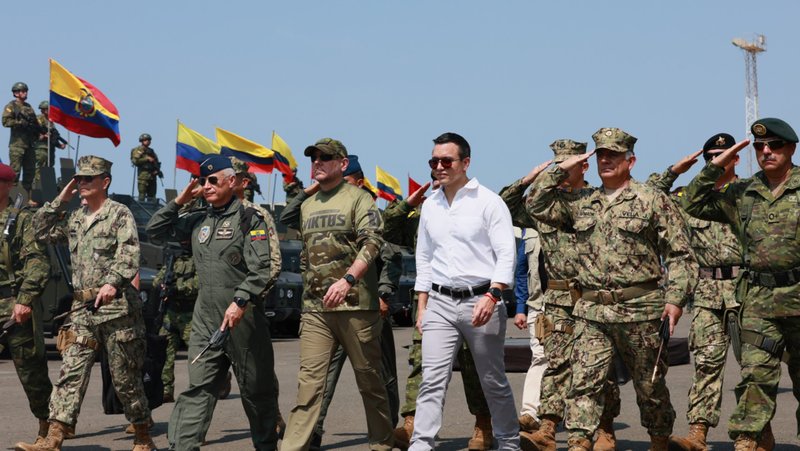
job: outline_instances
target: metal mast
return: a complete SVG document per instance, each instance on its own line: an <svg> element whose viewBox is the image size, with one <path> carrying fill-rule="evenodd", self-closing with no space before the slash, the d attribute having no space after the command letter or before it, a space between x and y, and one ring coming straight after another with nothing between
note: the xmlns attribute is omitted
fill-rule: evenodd
<svg viewBox="0 0 800 451"><path fill-rule="evenodd" d="M745 79L746 83L745 92L745 122L746 136L752 139L750 128L751 124L758 119L758 89L757 66L757 54L766 51L766 40L764 35L757 35L753 42L749 42L744 39L740 38L733 39L732 44L743 50L745 59ZM747 163L750 176L753 174L753 152L747 152Z"/></svg>

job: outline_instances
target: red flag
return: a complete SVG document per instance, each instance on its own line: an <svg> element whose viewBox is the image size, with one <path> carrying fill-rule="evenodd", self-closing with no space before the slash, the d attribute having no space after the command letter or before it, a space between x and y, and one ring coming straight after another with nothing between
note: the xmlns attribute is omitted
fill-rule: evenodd
<svg viewBox="0 0 800 451"><path fill-rule="evenodd" d="M421 188L421 185L415 181L409 176L408 177L408 191L409 195L410 195L420 188Z"/></svg>

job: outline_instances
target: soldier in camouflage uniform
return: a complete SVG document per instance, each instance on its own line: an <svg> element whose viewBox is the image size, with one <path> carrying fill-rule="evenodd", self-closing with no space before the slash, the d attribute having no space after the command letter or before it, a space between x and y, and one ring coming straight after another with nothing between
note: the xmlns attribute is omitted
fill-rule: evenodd
<svg viewBox="0 0 800 451"><path fill-rule="evenodd" d="M0 231L9 230L0 237L0 322L5 323L11 316L15 321L7 332L0 332L0 351L9 348L17 373L28 400L31 411L39 421L37 440L43 440L47 433L49 412L48 405L52 387L48 374L42 319L42 303L40 297L48 281L50 267L45 246L36 241L32 225L32 213L28 208L19 209L14 207L9 195L16 177L10 166L0 163Z"/></svg>
<svg viewBox="0 0 800 451"><path fill-rule="evenodd" d="M468 408L470 412L476 419L473 435L468 443L468 448L482 450L491 447L493 440L490 412L480 382L472 355L465 341L457 354ZM424 194L431 185L430 181L403 200L393 202L387 206L383 215L385 223L384 237L387 241L407 248L413 251L416 247L417 232L419 221L420 206L424 200ZM408 359L410 370L406 383L405 399L399 414L404 418L404 424L394 430L395 446L404 449L408 448L412 434L416 408L416 402L422 377L422 334L414 327ZM412 318L417 318L417 301L412 299ZM438 180L434 185L434 189L438 189Z"/></svg>
<svg viewBox="0 0 800 451"><path fill-rule="evenodd" d="M139 139L140 145L131 150L131 163L137 168L138 192L139 200L152 199L156 196L157 185L156 178L162 177L159 160L157 155L153 149L149 147L151 143L151 136L146 133L142 133Z"/></svg>
<svg viewBox="0 0 800 451"><path fill-rule="evenodd" d="M274 355L261 294L273 283L268 228L266 220L258 210L243 205L235 195L237 180L229 158L217 154L200 163L200 177L192 180L176 198L154 214L146 228L152 239L191 239L193 255L198 277L198 296L193 314L188 356L190 360L200 359L189 365L189 387L178 397L170 419L168 434L170 445L176 449L196 449L201 445L220 389L231 365L236 376L254 448L261 450L277 450L276 418L277 402L273 385L274 373ZM179 214L182 206L192 202L192 192L198 186L203 186L203 194L210 208L183 215ZM227 330L229 335L220 349L211 349L199 356L216 330Z"/></svg>
<svg viewBox="0 0 800 451"><path fill-rule="evenodd" d="M304 154L311 158L314 175L321 190L303 202L299 212L284 212L281 216L282 223L300 230L303 238L303 254L308 266L304 273L303 310L300 329L301 350L297 402L289 418L281 450L288 451L308 449L320 411L328 371L336 346L341 345L350 360L366 411L369 447L374 450L390 450L392 446L392 426L385 386L378 363L381 359L380 337L383 323L379 311L376 268L373 264L383 243L381 236L384 227L380 214L371 196L362 190L345 182L342 175L348 164L346 147L337 140L325 138L306 148Z"/></svg>
<svg viewBox="0 0 800 451"><path fill-rule="evenodd" d="M302 181L296 177L297 169L293 169L294 176L293 180L289 182L283 181L283 188L286 194L286 204L288 205L294 197L303 192L304 188Z"/></svg>
<svg viewBox="0 0 800 451"><path fill-rule="evenodd" d="M255 193L262 194L260 186L258 182L255 174L248 172L243 176L247 181L244 187L244 199L251 203L255 202L254 201L254 197Z"/></svg>
<svg viewBox="0 0 800 451"><path fill-rule="evenodd" d="M535 220L525 208L525 191L547 165L539 165L526 176L500 191L500 196L509 208L515 227L532 228L539 232L548 278L547 288L544 292L544 320L540 320L541 339L548 361L548 367L542 380L539 413L541 420L539 430L535 432L521 428L521 447L526 450L536 449L552 451L556 449L555 435L557 425L564 419L565 403L572 378L572 367L569 360L575 340L573 308L579 297L577 279L580 266L580 257L577 251L577 235ZM610 374L603 390L605 398L604 406L593 447L595 451L614 450L616 443L612 420L620 413L619 386ZM579 191L592 188L583 178L589 164L585 162L568 170L568 176L558 188L565 200L575 200ZM566 139L553 141L550 146L554 153L554 161L557 165L573 155L585 155L587 144Z"/></svg>
<svg viewBox="0 0 800 451"><path fill-rule="evenodd" d="M800 196L800 170L791 162L799 137L785 121L774 118L763 118L751 124L757 161L762 170L750 178L734 182L724 191L714 189L717 182L739 151L748 145L746 140L736 144L712 159L686 188L681 200L688 213L702 219L724 222L732 227L739 240L745 267L737 279L737 299L741 304L741 381L735 389L737 405L728 423L730 437L735 440L735 450L773 449L774 440L766 427L774 414L782 358L787 359L795 397L800 398L800 342L800 236L798 232L798 200Z"/></svg>
<svg viewBox="0 0 800 451"><path fill-rule="evenodd" d="M33 184L38 186L40 179L40 168L45 167L54 167L55 151L56 148L62 149L66 148L66 142L61 142L61 138L60 134L53 123L48 119L49 101L43 101L38 105L41 112L37 117L41 132L35 144L35 164L36 166Z"/></svg>
<svg viewBox="0 0 800 451"><path fill-rule="evenodd" d="M45 204L33 217L33 228L38 239L50 242L65 242L69 245L74 287L73 309L87 304L93 308L72 313L72 339L62 355L63 363L50 400L50 425L47 437L41 444L18 446L24 450L60 450L66 426L75 424L87 388L92 367L101 348L107 353L115 391L121 400L127 420L135 427L134 451L142 451L156 448L147 430L150 414L142 380L142 369L145 353L145 328L139 296L131 284L139 269L140 251L136 225L129 208L107 198L107 189L111 182L111 162L89 154L78 159L77 173L55 200ZM65 217L65 208L76 192L80 192L82 207Z"/></svg>
<svg viewBox="0 0 800 451"><path fill-rule="evenodd" d="M19 82L12 85L12 93L15 99L8 103L2 113L2 123L4 127L10 128L9 153L9 159L10 165L16 174L16 182L22 173L22 186L27 192L31 189L35 171L35 154L34 147L42 132L34 110L26 101L28 94L28 87L25 83Z"/></svg>
<svg viewBox="0 0 800 451"><path fill-rule="evenodd" d="M566 406L570 451L591 450L590 438L599 424L604 404L604 383L608 375L615 348L631 373L643 424L650 434L652 451L666 451L675 416L665 382L667 368L666 353L657 358L661 341L659 335L660 319L669 318L670 334L681 315L683 306L696 285L698 269L679 211L665 194L631 179L630 171L635 162L633 148L636 138L617 128L601 128L593 136L596 146L598 168L603 188L579 190L569 202L558 187L568 176L567 171L587 160L591 153L571 157L539 177L527 201L528 212L536 219L576 234L576 249L579 255L578 280L582 293L574 308L576 340L572 350L573 375ZM669 275L666 287L659 286L662 258ZM658 368L657 378L651 383L654 366Z"/></svg>

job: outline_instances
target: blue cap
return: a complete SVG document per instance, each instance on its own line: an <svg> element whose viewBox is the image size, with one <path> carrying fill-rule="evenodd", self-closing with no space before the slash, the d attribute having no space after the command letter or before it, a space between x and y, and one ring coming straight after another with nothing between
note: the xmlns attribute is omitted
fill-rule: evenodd
<svg viewBox="0 0 800 451"><path fill-rule="evenodd" d="M200 165L200 177L206 177L214 173L227 168L232 168L231 160L227 157L222 155L215 155L210 157L203 161Z"/></svg>
<svg viewBox="0 0 800 451"><path fill-rule="evenodd" d="M360 164L357 155L351 154L347 156L349 162L347 167L343 173L343 176L348 176L354 174L358 172L363 172Z"/></svg>

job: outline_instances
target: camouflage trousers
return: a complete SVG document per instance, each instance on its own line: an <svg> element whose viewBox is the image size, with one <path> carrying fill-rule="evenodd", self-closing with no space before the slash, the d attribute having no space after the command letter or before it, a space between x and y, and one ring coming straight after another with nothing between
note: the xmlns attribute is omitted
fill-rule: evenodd
<svg viewBox="0 0 800 451"><path fill-rule="evenodd" d="M31 319L24 323L13 325L0 345L0 352L7 345L11 354L17 374L27 397L31 411L36 418L45 420L49 418L49 403L52 386L48 373L47 360L42 325L42 307L41 302L37 300L31 305L33 312ZM10 308L8 313L4 312L3 316L10 314Z"/></svg>
<svg viewBox="0 0 800 451"><path fill-rule="evenodd" d="M145 173L139 173L138 178L138 186L139 200L143 200L146 198L155 198L156 194L157 185L156 176L150 173L143 172Z"/></svg>
<svg viewBox="0 0 800 451"><path fill-rule="evenodd" d="M36 146L34 151L35 157L35 173L33 182L34 186L39 186L41 178L40 173L40 168L49 166L49 151L47 146Z"/></svg>
<svg viewBox="0 0 800 451"><path fill-rule="evenodd" d="M572 315L572 307L547 304L545 310L545 315L552 324L563 326L560 331L556 330L542 340L548 363L542 381L541 396L541 404L538 411L539 416L546 415L564 419L565 403L572 380L572 368L570 364L570 358L575 340L575 333L563 330L575 327L575 320ZM618 416L620 412L620 392L619 387L613 378L607 377L603 388L604 398L602 419L612 419Z"/></svg>
<svg viewBox="0 0 800 451"><path fill-rule="evenodd" d="M9 146L9 164L17 175L16 181L20 181L20 174L22 174L22 187L29 191L31 189L36 166L35 157L35 149L31 146L15 146Z"/></svg>
<svg viewBox="0 0 800 451"><path fill-rule="evenodd" d="M191 322L193 311L183 312L177 312L173 310L167 310L164 320L164 325L161 330L160 334L167 337L166 359L162 373L162 380L164 387L164 395L174 395L174 387L175 375L174 371L176 354L181 342L188 344L191 331Z"/></svg>
<svg viewBox="0 0 800 451"><path fill-rule="evenodd" d="M694 356L695 371L693 377L692 385L689 391L687 418L689 423L704 423L712 427L716 427L719 421L723 382L728 347L730 340L725 331L724 318L724 310L695 306L689 336L689 346Z"/></svg>
<svg viewBox="0 0 800 451"><path fill-rule="evenodd" d="M729 435L733 440L741 433L759 434L774 415L776 407L776 399L781 373L781 358L748 343L742 343L741 372L742 379L735 389L737 405L729 420ZM787 350L794 352L788 362L788 369L793 387L793 393L796 399L800 400L800 340L800 317L764 318L748 316L746 309L743 313L741 329L756 332L776 340L783 340ZM800 439L800 406L796 412L797 434Z"/></svg>
<svg viewBox="0 0 800 451"><path fill-rule="evenodd" d="M641 423L650 435L667 436L671 434L675 417L665 380L668 365L666 360L667 352L663 352L658 363L658 375L654 384L650 382L658 353L660 320L625 323L604 324L579 318L576 323L575 333L576 337L571 355L573 377L567 400L565 424L571 438L591 438L599 424L605 402L605 385L616 349L631 375L640 412Z"/></svg>
<svg viewBox="0 0 800 451"><path fill-rule="evenodd" d="M146 350L145 327L140 312L131 314L95 325L81 325L73 324L71 328L79 338L84 337L95 340L107 355L114 388L122 404L127 421L131 423L145 423L151 415L142 380L142 367ZM73 343L63 353L59 379L55 383L50 402L50 419L70 425L75 425L98 351L79 343Z"/></svg>

